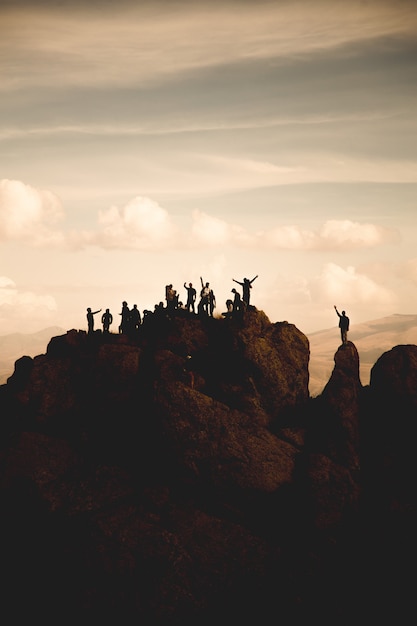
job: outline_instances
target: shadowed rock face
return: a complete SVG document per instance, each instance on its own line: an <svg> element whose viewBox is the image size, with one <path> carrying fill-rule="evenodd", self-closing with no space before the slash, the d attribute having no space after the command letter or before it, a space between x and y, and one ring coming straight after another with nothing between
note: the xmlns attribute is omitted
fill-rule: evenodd
<svg viewBox="0 0 417 626"><path fill-rule="evenodd" d="M415 528L415 459L410 442L415 423L417 364L417 346L398 346L376 362L369 387L360 385L358 352L351 342L336 351L334 370L321 396L311 399L308 394L309 340L288 322L271 324L263 312L250 308L242 321L207 319L185 314L171 319L149 317L135 336L88 334L74 330L51 340L44 355L17 360L14 373L0 389L1 429L2 574L5 581L5 610L12 607L17 617L37 616L55 623L59 614L83 624L98 619L154 625L209 623L220 620L270 619L271 612L289 625L313 618L344 624L358 619L358 612L372 608L373 616L387 616L391 609L408 611L406 587L398 567L401 557L411 561L411 552L405 548ZM378 580L378 602L369 589L368 578Z"/></svg>

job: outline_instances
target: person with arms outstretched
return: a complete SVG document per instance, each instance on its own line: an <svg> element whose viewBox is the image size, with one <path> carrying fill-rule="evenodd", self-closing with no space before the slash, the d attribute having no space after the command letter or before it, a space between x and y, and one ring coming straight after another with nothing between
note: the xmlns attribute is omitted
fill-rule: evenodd
<svg viewBox="0 0 417 626"><path fill-rule="evenodd" d="M334 308L339 318L339 328L340 328L342 344L346 344L347 342L347 333L349 330L349 319L346 315L346 312L343 310L341 314L339 312L336 306L334 304Z"/></svg>
<svg viewBox="0 0 417 626"><path fill-rule="evenodd" d="M238 284L242 286L242 298L243 302L247 309L248 307L249 309L250 301L250 289L252 288L252 284L258 276L257 274L252 280L247 279L249 278L245 278L244 277L243 282L237 281L237 280L233 278L232 280Z"/></svg>

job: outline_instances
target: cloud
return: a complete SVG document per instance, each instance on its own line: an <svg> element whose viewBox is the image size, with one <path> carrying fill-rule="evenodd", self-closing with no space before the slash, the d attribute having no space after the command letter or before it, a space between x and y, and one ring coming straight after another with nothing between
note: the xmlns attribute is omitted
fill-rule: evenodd
<svg viewBox="0 0 417 626"><path fill-rule="evenodd" d="M30 291L20 291L13 280L4 276L0 276L0 318L2 326L2 332L9 331L9 329L15 329L17 325L21 324L21 332L28 332L49 322L53 317L57 310L57 305L55 299L49 295L40 295Z"/></svg>
<svg viewBox="0 0 417 626"><path fill-rule="evenodd" d="M147 197L137 196L120 208L114 205L107 210L99 212L99 233L87 237L87 242L107 248L118 248L141 249L158 248L174 243L178 231L167 211L156 202Z"/></svg>
<svg viewBox="0 0 417 626"><path fill-rule="evenodd" d="M266 241L270 246L282 249L305 250L349 250L361 248L368 248L398 241L399 236L397 232L377 226L373 224L353 222L349 220L329 220L324 223L320 230L316 232L303 229L295 225L285 226L274 228L264 235Z"/></svg>
<svg viewBox="0 0 417 626"><path fill-rule="evenodd" d="M49 191L37 189L17 180L1 179L0 184L0 240L21 240L34 245L56 245L62 243L63 238L61 233L50 228L50 225L63 218L63 211L60 201L56 195Z"/></svg>
<svg viewBox="0 0 417 626"><path fill-rule="evenodd" d="M377 226L373 224L353 222L349 220L329 220L324 224L319 233L319 246L343 249L344 248L353 249L351 248L373 247L387 243L398 241L400 235L395 231Z"/></svg>
<svg viewBox="0 0 417 626"><path fill-rule="evenodd" d="M296 225L288 225L272 228L268 232L260 231L253 235L248 233L243 227L209 215L196 209L192 215L193 219L192 230L192 241L196 244L201 244L209 246L226 245L233 245L239 247L251 247L268 248L287 250L348 250L374 247L388 243L396 242L399 237L398 232L371 224L354 222L347 220L328 220L317 232L304 229Z"/></svg>
<svg viewBox="0 0 417 626"><path fill-rule="evenodd" d="M335 303L340 302L348 302L352 304L359 304L386 305L395 302L395 295L389 290L375 282L367 276L363 274L357 273L354 267L350 266L343 268L333 263L329 263L324 266L320 275L310 282L310 288L313 299Z"/></svg>
<svg viewBox="0 0 417 626"><path fill-rule="evenodd" d="M391 35L415 37L416 14L412 6L405 3L351 1L348 6L343 1L312 3L274 3L268 2L192 3L188 2L140 3L114 10L97 11L94 6L83 8L76 5L59 11L42 7L4 11L1 56L8 62L2 73L2 88L20 88L22 84L85 85L122 85L164 80L175 75L204 68L245 61L273 59L291 60L296 56L305 55Z"/></svg>
<svg viewBox="0 0 417 626"><path fill-rule="evenodd" d="M228 223L224 220L209 215L199 210L194 210L192 214L193 222L192 226L191 239L194 245L223 246L229 244L241 245L245 246L254 244L254 238L250 236L244 228L238 225Z"/></svg>

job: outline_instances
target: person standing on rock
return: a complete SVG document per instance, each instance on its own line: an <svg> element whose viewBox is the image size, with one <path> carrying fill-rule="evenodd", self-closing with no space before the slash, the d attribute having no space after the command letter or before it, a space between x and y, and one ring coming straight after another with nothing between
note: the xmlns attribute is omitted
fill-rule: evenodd
<svg viewBox="0 0 417 626"><path fill-rule="evenodd" d="M258 276L257 274L253 279L244 278L242 282L236 280L236 279L232 278L233 281L242 286L242 294L243 292L242 299L244 304L246 308L249 308L250 304L250 291L252 287L252 284Z"/></svg>
<svg viewBox="0 0 417 626"><path fill-rule="evenodd" d="M346 315L346 312L343 310L341 314L339 313L337 308L334 304L334 308L339 318L339 328L340 328L342 344L346 344L347 342L347 333L349 330L349 319Z"/></svg>
<svg viewBox="0 0 417 626"><path fill-rule="evenodd" d="M89 306L87 309L87 314L86 314L88 326L88 333L93 333L94 331L94 315L100 312L101 312L102 309L93 312Z"/></svg>
<svg viewBox="0 0 417 626"><path fill-rule="evenodd" d="M111 325L113 321L113 317L108 307L103 314L101 320L103 327L103 333L109 333L110 325Z"/></svg>
<svg viewBox="0 0 417 626"><path fill-rule="evenodd" d="M190 281L188 287L184 281L184 288L186 289L187 293L187 299L186 304L185 306L188 312L191 312L195 314L195 310L196 290Z"/></svg>
<svg viewBox="0 0 417 626"><path fill-rule="evenodd" d="M233 317L236 318L241 317L243 313L242 304L242 300L240 295L234 287L231 291L234 295L233 306Z"/></svg>

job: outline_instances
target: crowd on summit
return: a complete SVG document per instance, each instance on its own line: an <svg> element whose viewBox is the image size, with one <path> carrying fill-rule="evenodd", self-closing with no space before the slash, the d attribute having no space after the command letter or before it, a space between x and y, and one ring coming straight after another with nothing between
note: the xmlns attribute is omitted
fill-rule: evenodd
<svg viewBox="0 0 417 626"><path fill-rule="evenodd" d="M134 333L146 320L149 315L163 316L168 318L183 313L209 317L214 317L214 311L216 307L216 298L212 287L200 277L201 287L197 302L197 291L191 282L183 284L186 294L185 304L180 298L178 292L171 283L165 286L165 303L161 301L155 305L153 311L144 309L141 315L136 303L130 310L127 302L123 300L118 328L118 332L124 334ZM245 310L250 307L250 292L253 283L257 276L252 279L245 278L241 281L231 279L242 287L242 297L234 287L231 291L234 298L226 300L226 311L222 313L222 317L228 319L242 317ZM102 329L103 333L110 333L110 327L113 322L113 316L108 307L101 317ZM88 333L94 333L94 316L102 311L102 308L94 311L88 306L87 315Z"/></svg>
<svg viewBox="0 0 417 626"><path fill-rule="evenodd" d="M214 317L214 310L216 306L216 298L209 282L204 282L200 276L201 287L197 303L197 291L191 282L182 285L186 291L185 303L179 299L179 294L172 284L165 285L165 303L161 301L155 305L153 312L144 308L142 316L135 303L130 310L127 302L123 300L118 332L122 334L134 334L144 322L151 316L162 317L170 319L174 316L182 314ZM233 298L226 299L226 311L222 312L222 317L226 319L241 319L245 311L250 308L250 295L253 283L258 275L251 279L245 278L241 281L231 279L242 287L242 296L236 289L232 287ZM339 318L339 326L343 345L347 345L347 333L349 329L349 319L344 310L340 314L335 304L334 308ZM110 327L113 322L113 316L107 307L101 317L102 329L103 333L110 333ZM94 311L88 306L87 311L88 334L94 333L94 315L100 313L102 309Z"/></svg>

